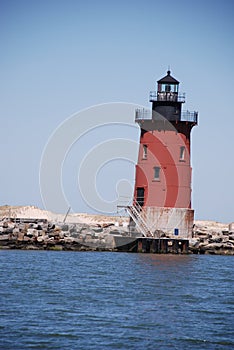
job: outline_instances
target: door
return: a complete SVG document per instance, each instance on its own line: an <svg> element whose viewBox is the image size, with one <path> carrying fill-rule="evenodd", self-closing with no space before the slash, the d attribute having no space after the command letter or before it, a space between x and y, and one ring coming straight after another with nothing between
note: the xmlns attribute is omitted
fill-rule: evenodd
<svg viewBox="0 0 234 350"><path fill-rule="evenodd" d="M144 187L137 187L137 197L136 199L139 205L142 206L144 205L144 199L145 191Z"/></svg>

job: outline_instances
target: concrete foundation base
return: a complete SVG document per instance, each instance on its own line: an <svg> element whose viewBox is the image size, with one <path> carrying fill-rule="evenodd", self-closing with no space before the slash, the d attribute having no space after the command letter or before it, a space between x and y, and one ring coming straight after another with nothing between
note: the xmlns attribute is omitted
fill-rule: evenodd
<svg viewBox="0 0 234 350"><path fill-rule="evenodd" d="M168 236L171 238L175 237L176 238L191 239L192 235L194 219L194 212L192 209L184 208L178 208L142 207L140 214L142 218L146 224L148 228L152 233L154 237L163 237ZM140 230L139 229L133 220L131 220L130 225L132 231Z"/></svg>
<svg viewBox="0 0 234 350"><path fill-rule="evenodd" d="M122 241L119 236L117 242L119 244L115 247L118 251L127 252L143 253L160 254L188 254L189 250L189 240L185 239L173 239L163 238L159 239L142 237L134 239L126 240L125 237Z"/></svg>

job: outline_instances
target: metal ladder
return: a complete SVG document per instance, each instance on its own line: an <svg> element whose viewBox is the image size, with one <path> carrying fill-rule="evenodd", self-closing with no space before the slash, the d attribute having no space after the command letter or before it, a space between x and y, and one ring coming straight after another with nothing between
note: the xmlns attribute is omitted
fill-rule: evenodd
<svg viewBox="0 0 234 350"><path fill-rule="evenodd" d="M154 236L151 230L148 226L146 222L143 217L142 209L138 202L135 202L134 204L130 206L126 206L126 209L132 219L138 227L145 238L146 237L154 237Z"/></svg>

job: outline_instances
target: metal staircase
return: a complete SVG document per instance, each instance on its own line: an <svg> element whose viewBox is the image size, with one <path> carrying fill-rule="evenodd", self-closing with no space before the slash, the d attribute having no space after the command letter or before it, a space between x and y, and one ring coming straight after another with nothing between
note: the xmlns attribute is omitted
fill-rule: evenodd
<svg viewBox="0 0 234 350"><path fill-rule="evenodd" d="M141 207L138 202L135 202L134 204L130 206L126 206L126 209L128 213L132 219L138 227L140 231L143 235L145 237L154 237L153 233L149 227L148 226L143 216L142 208Z"/></svg>

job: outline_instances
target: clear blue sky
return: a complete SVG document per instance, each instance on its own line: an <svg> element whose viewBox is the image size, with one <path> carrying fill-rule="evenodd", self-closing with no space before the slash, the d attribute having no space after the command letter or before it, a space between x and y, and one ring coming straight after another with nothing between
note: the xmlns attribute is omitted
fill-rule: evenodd
<svg viewBox="0 0 234 350"><path fill-rule="evenodd" d="M234 57L234 2L230 0L219 1L205 0L192 2L181 0L169 1L98 1L52 0L48 1L0 0L0 101L1 137L0 205L34 205L43 207L40 191L39 180L40 159L44 148L50 136L60 123L73 114L85 108L98 104L113 102L125 102L149 106L148 97L149 91L154 89L156 80L164 76L169 64L173 75L181 82L180 90L186 92L186 109L199 111L199 126L192 131L193 203L197 219L207 219L228 222L234 221L234 175L233 140L234 128L233 89L234 73L233 67ZM69 195L74 210L84 212L91 211L79 197L76 189L68 186ZM108 167L103 174L104 182L100 182L98 191L105 193L105 183L108 179ZM74 170L69 168L64 170L65 176L64 183L69 183L69 175ZM122 161L117 168L124 170L126 164ZM120 129L120 138L126 132ZM111 199L112 193L111 187L108 192Z"/></svg>

